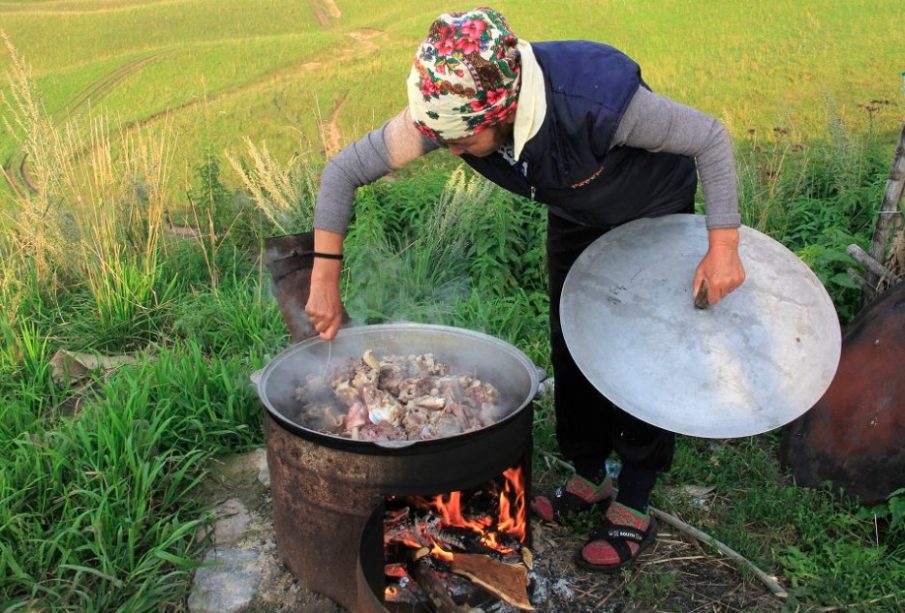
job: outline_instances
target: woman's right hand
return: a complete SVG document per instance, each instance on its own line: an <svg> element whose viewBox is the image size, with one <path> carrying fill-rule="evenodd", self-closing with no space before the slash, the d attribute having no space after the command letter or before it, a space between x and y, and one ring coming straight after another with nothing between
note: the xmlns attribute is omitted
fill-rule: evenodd
<svg viewBox="0 0 905 613"><path fill-rule="evenodd" d="M342 304L340 296L338 273L335 280L321 278L319 281L316 277L317 264L315 264L312 274L309 297L305 307L305 311L315 329L323 340L329 341L335 337L342 322ZM334 265L339 266L338 262Z"/></svg>
<svg viewBox="0 0 905 613"><path fill-rule="evenodd" d="M340 292L341 261L315 257L313 261L309 297L304 310L315 329L323 340L329 341L335 337L342 323L343 309ZM315 251L337 254L342 252L342 236L336 234L315 229Z"/></svg>

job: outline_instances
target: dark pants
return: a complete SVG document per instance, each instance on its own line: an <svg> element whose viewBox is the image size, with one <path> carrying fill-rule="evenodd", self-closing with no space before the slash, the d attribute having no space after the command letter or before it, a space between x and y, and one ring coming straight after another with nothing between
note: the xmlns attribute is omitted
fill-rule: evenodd
<svg viewBox="0 0 905 613"><path fill-rule="evenodd" d="M574 464L579 474L594 479L601 476L605 460L615 450L623 464L619 482L619 500L632 507L645 509L658 472L670 469L675 446L675 434L636 419L616 406L599 392L583 375L570 355L563 336L559 310L561 293L567 275L578 256L595 240L612 228L583 226L549 212L547 231L547 246L550 311L551 356L555 381L554 392L557 440L563 456ZM693 213L693 201L683 210L677 212Z"/></svg>

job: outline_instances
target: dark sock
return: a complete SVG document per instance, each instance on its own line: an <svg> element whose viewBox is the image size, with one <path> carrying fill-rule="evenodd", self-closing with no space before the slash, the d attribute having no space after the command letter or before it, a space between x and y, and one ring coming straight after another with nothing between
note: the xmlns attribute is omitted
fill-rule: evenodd
<svg viewBox="0 0 905 613"><path fill-rule="evenodd" d="M605 459L595 458L578 458L574 462L576 473L595 484L601 484L606 475Z"/></svg>
<svg viewBox="0 0 905 613"><path fill-rule="evenodd" d="M634 464L624 464L619 475L617 501L636 510L646 513L648 509L649 499L657 478L657 472Z"/></svg>

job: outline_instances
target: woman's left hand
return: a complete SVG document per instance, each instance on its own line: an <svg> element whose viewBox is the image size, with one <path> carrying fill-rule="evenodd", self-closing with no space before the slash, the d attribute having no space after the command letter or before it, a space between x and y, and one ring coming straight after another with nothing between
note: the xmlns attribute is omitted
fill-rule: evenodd
<svg viewBox="0 0 905 613"><path fill-rule="evenodd" d="M709 248L696 269L692 286L693 296L697 296L702 284L706 282L708 304L714 305L744 282L745 276L744 268L738 253L739 235L738 228L719 228L708 231Z"/></svg>

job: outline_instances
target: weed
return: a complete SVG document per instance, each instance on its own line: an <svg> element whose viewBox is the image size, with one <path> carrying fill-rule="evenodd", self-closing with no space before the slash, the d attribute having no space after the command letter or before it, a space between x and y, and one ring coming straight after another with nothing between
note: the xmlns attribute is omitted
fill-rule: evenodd
<svg viewBox="0 0 905 613"><path fill-rule="evenodd" d="M663 609L664 603L676 587L678 580L678 572L655 568L638 574L627 583L626 590L635 605L644 610L677 610L669 608Z"/></svg>
<svg viewBox="0 0 905 613"><path fill-rule="evenodd" d="M172 332L175 337L197 343L206 354L226 355L269 350L286 345L289 341L284 323L279 314L275 302L256 279L248 277L228 278L213 291L194 291L184 296L174 308Z"/></svg>
<svg viewBox="0 0 905 613"><path fill-rule="evenodd" d="M241 181L245 189L251 194L253 203L260 210L279 233L284 234L306 230L312 226L316 188L313 174L300 157L296 156L292 158L284 165L274 158L265 145L258 146L246 138L246 150L250 161L250 165L228 154L227 159Z"/></svg>

